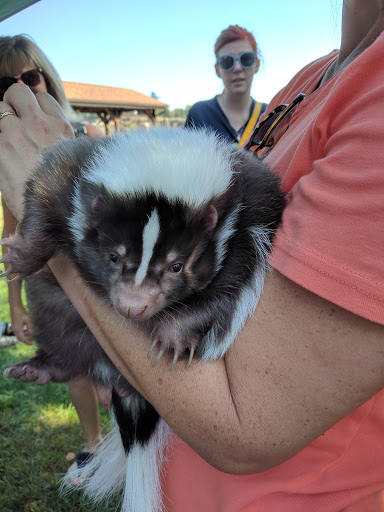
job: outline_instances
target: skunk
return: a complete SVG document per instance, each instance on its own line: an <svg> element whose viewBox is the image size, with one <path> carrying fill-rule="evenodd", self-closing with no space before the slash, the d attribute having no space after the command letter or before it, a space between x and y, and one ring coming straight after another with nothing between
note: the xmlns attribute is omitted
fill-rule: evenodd
<svg viewBox="0 0 384 512"><path fill-rule="evenodd" d="M255 310L262 289L274 233L280 222L285 200L278 180L268 168L251 153L226 142L207 130L154 128L104 139L83 138L61 142L45 154L26 186L24 215L16 235L3 241L9 249L2 261L11 264L4 276L13 272L26 279L28 300L38 352L31 360L6 368L5 375L40 384L50 381L63 382L77 376L88 376L98 385L112 390L112 406L115 429L84 469L87 476L85 491L97 502L116 492L123 492L123 512L158 512L162 507L159 473L165 459L171 431L155 410L127 381L113 365L61 289L46 264L54 256L60 253L71 259L88 285L122 316L138 322L150 333L153 342L149 352L155 364L165 351L173 354L172 368L179 358L209 360L224 357L250 314Z"/></svg>

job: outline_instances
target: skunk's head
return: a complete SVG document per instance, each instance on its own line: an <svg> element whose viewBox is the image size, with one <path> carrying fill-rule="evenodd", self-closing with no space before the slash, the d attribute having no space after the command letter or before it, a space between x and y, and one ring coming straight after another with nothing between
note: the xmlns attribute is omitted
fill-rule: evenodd
<svg viewBox="0 0 384 512"><path fill-rule="evenodd" d="M191 294L204 288L212 278L215 270L215 257L210 241L218 223L218 213L214 205L218 197L222 197L231 185L236 151L233 146L224 143L211 133L173 129L156 129L146 132L135 132L129 135L120 135L104 146L87 162L83 180L79 181L74 202L74 213L70 220L78 261L89 282L107 294L120 314L143 321L166 307L183 300Z"/></svg>

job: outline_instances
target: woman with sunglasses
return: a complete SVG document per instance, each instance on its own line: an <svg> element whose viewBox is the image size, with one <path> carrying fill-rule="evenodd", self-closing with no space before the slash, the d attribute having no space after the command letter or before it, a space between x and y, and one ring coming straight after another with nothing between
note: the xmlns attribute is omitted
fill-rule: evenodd
<svg viewBox="0 0 384 512"><path fill-rule="evenodd" d="M308 65L277 95L268 111L284 112L276 107L295 101L295 109L283 134L273 143L270 134L265 161L276 170L289 197L271 260L273 269L267 277L261 300L253 318L249 319L232 348L222 360L207 362L193 361L188 370L182 360L169 372L172 356L164 356L152 370L146 356L151 342L132 324L120 320L91 293L68 262L54 257L50 262L51 269L112 360L137 390L146 397L177 434L166 465L163 491L168 512L383 512L384 494L384 179L384 124L382 118L384 108L384 0L348 0L343 3L342 39L340 49ZM0 112L6 112L0 122L0 188L16 215L20 216L25 179L42 150L62 137L72 133L57 105L46 94L33 97L23 85L14 85L7 91ZM35 130L38 122L50 130Z"/></svg>
<svg viewBox="0 0 384 512"><path fill-rule="evenodd" d="M223 93L209 100L198 102L192 106L188 114L185 126L190 128L205 126L210 127L231 142L240 143L248 136L267 106L265 103L256 102L250 95L253 78L259 69L260 61L258 54L258 48L254 36L245 29L236 25L232 25L222 31L215 44L214 48L216 59L215 68L217 76L222 79L224 86Z"/></svg>
<svg viewBox="0 0 384 512"><path fill-rule="evenodd" d="M90 137L103 136L102 131L97 126L87 123L80 123L75 113L72 109L65 95L59 75L49 60L40 48L26 35L17 35L12 37L8 36L0 37L0 100L2 100L5 92L13 83L25 83L35 95L40 92L47 92L59 103L68 119L72 121L79 133L85 133ZM78 414L86 440L86 449L77 455L75 465L85 459L101 439L97 396L91 381L85 378L74 379L68 383L69 392ZM12 329L17 338L26 344L30 344L33 337L29 316L23 305L21 297L22 282L19 280L8 283L8 291ZM2 237L5 238L14 233L17 225L17 221L8 208L6 204L2 199L4 223ZM72 470L77 468L71 466Z"/></svg>

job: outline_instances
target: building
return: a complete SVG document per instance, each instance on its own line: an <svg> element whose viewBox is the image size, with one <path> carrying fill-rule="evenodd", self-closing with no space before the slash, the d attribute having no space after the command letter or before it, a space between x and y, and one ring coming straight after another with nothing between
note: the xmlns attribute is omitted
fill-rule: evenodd
<svg viewBox="0 0 384 512"><path fill-rule="evenodd" d="M108 122L113 121L117 130L119 130L121 117L124 112L131 112L136 111L140 114L145 114L154 125L156 121L156 115L162 113L168 109L168 105L151 96L147 96L136 91L129 89L87 84L81 83L63 81L64 92L75 111L87 113L96 113L103 122L108 134Z"/></svg>

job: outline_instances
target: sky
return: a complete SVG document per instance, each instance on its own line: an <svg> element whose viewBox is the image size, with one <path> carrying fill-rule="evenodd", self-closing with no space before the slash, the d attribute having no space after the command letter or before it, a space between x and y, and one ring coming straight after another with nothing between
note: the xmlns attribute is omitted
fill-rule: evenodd
<svg viewBox="0 0 384 512"><path fill-rule="evenodd" d="M268 102L304 65L338 47L340 43L342 0L255 0L242 3L231 0L145 0L41 0L25 10L0 23L0 35L13 35L23 33L30 35L47 55L58 71L62 80L132 89L149 96L153 92L172 109L185 107L203 99L209 99L222 92L222 83L215 73L214 43L221 31L233 23L242 26L254 34L262 55L262 64L253 82L251 94L258 101Z"/></svg>

